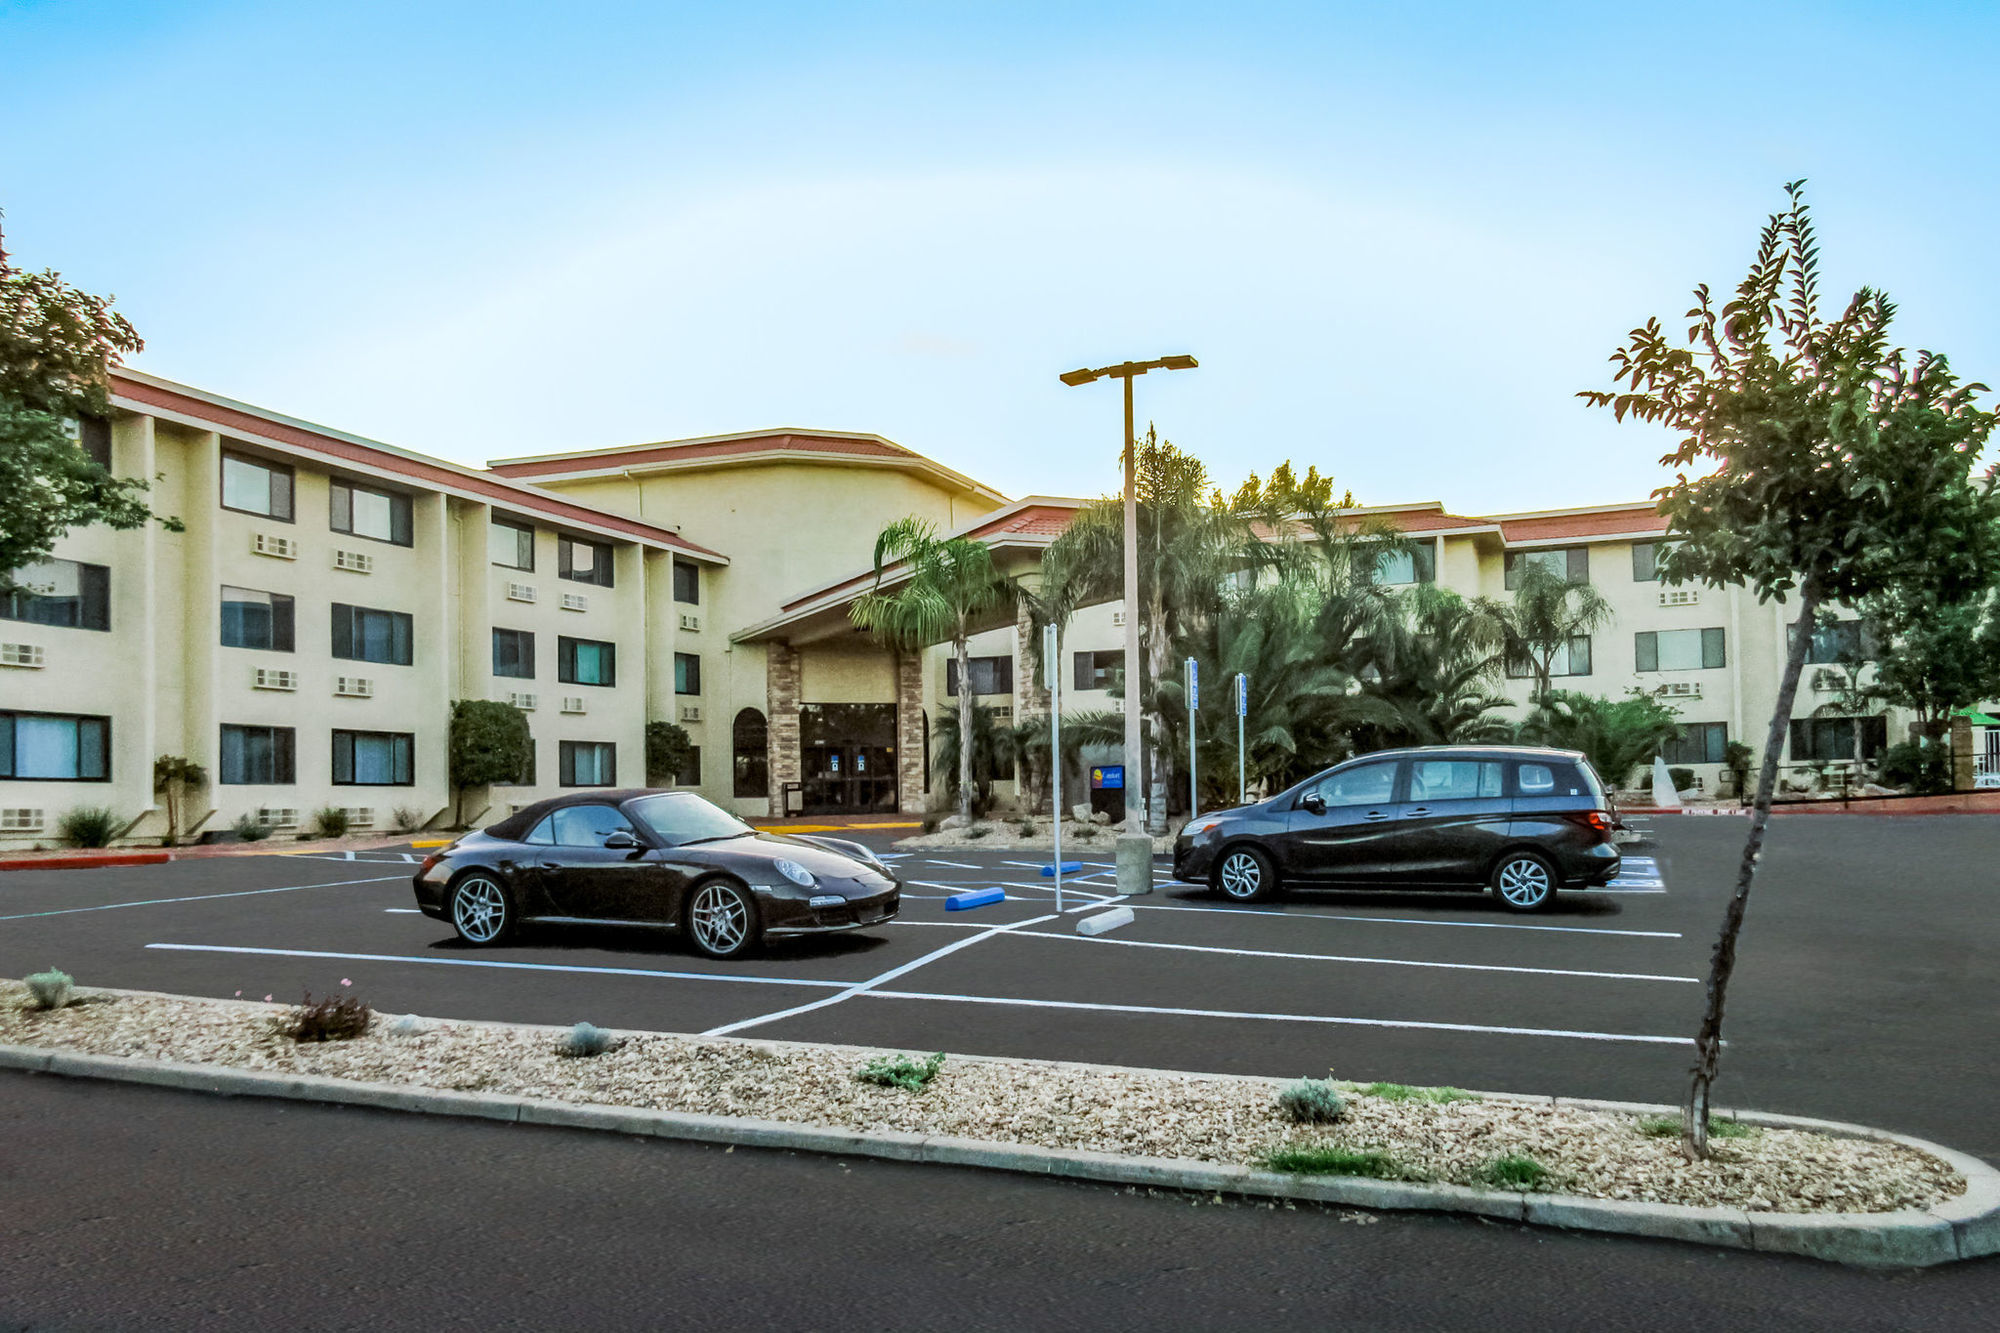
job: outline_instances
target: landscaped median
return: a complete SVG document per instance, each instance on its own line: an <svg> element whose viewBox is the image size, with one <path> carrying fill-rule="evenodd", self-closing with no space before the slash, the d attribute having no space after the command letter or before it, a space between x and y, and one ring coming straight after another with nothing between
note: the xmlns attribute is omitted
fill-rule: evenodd
<svg viewBox="0 0 2000 1333"><path fill-rule="evenodd" d="M1683 1161L1670 1109L1569 1099L1197 1074L982 1057L907 1060L855 1047L372 1016L353 1008L366 1030L349 1040L303 1041L288 1033L301 1011L286 1005L117 991L81 991L48 1009L20 982L0 981L0 1066L188 1088L602 1129L640 1135L985 1167L1127 1184L1394 1209L1457 1211L1553 1226L1649 1235L1872 1265L1926 1266L2000 1251L2000 1172L1960 1153L1876 1130L1743 1112L1718 1122L1712 1162ZM345 1011L324 1005L310 1016L309 1033L337 1032Z"/></svg>

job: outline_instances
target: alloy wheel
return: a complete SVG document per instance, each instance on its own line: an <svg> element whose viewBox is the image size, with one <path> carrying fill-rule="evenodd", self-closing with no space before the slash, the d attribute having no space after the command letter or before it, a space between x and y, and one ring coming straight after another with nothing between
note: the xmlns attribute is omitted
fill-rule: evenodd
<svg viewBox="0 0 2000 1333"><path fill-rule="evenodd" d="M1551 878L1547 869L1539 860L1524 856L1510 860L1503 865L1497 877L1497 886L1500 894L1507 903L1517 908L1528 909L1541 906L1552 892Z"/></svg>
<svg viewBox="0 0 2000 1333"><path fill-rule="evenodd" d="M1223 892L1231 898L1245 899L1255 897L1263 885L1263 868L1255 855L1245 851L1238 851L1225 858L1218 872L1218 879Z"/></svg>
<svg viewBox="0 0 2000 1333"><path fill-rule="evenodd" d="M507 902L503 891L497 883L484 877L476 877L464 882L455 893L453 904L453 924L463 937L473 943L491 943L505 930L507 918Z"/></svg>
<svg viewBox="0 0 2000 1333"><path fill-rule="evenodd" d="M739 892L726 884L712 883L698 890L690 910L690 926L697 943L712 954L725 955L736 952L745 942L750 926L749 907Z"/></svg>

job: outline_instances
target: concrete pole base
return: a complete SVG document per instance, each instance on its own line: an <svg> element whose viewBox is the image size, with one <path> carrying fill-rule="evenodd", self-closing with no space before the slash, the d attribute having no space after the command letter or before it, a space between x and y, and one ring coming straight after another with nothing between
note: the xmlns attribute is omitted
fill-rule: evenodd
<svg viewBox="0 0 2000 1333"><path fill-rule="evenodd" d="M1116 844L1116 882L1118 894L1126 896L1150 894L1152 890L1153 840L1144 834L1128 834L1120 835Z"/></svg>

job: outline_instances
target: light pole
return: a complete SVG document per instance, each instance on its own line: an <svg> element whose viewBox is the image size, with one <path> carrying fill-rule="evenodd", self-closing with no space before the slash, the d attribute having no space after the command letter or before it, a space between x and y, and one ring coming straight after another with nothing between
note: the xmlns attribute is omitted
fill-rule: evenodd
<svg viewBox="0 0 2000 1333"><path fill-rule="evenodd" d="M1074 388L1106 377L1123 380L1124 415L1123 458L1124 486L1125 728L1124 761L1125 835L1121 837L1117 859L1119 892L1151 892L1151 844L1145 833L1144 797L1133 794L1145 790L1138 780L1142 770L1139 705L1143 676L1140 662L1136 490L1135 485L1133 379L1154 369L1180 370L1197 368L1198 363L1192 355L1176 355L1143 362L1130 361L1094 369L1079 369L1059 375L1063 384ZM1143 861L1136 847L1135 839L1144 841ZM1128 861L1135 861L1137 869L1128 872Z"/></svg>

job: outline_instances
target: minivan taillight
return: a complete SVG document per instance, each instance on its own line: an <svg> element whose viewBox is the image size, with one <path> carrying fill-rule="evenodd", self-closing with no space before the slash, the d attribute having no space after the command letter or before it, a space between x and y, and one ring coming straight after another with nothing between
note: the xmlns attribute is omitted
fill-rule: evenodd
<svg viewBox="0 0 2000 1333"><path fill-rule="evenodd" d="M1569 821L1605 834L1612 832L1616 826L1616 822L1607 812L1601 811L1572 812L1564 816Z"/></svg>

